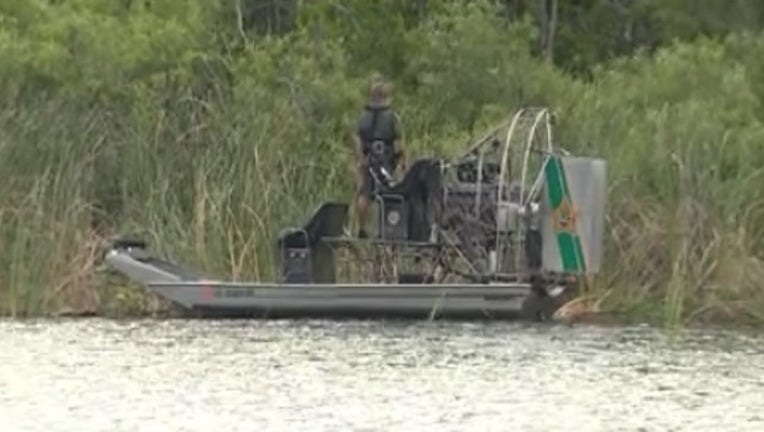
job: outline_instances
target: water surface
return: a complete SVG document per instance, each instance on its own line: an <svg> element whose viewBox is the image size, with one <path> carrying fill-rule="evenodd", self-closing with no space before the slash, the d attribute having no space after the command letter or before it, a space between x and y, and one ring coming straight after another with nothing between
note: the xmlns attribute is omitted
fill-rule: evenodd
<svg viewBox="0 0 764 432"><path fill-rule="evenodd" d="M70 321L0 321L0 423L3 431L327 431L670 431L764 431L764 339L732 333L711 332L687 334L680 339L647 328L610 328L495 324L295 321L74 320Z"/></svg>

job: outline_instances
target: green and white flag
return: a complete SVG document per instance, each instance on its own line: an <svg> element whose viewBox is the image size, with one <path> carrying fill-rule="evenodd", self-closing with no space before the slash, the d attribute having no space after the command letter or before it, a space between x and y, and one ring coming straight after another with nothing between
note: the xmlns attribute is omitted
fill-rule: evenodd
<svg viewBox="0 0 764 432"><path fill-rule="evenodd" d="M555 156L549 158L544 169L545 182L541 205L542 219L543 255L543 267L546 271L577 274L598 273L601 264L606 196L606 162L602 159L578 157Z"/></svg>

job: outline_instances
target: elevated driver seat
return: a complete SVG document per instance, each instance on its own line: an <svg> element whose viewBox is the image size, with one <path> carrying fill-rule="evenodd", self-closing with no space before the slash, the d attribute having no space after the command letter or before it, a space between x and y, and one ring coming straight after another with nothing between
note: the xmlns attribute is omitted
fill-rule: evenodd
<svg viewBox="0 0 764 432"><path fill-rule="evenodd" d="M378 205L379 226L378 235L381 239L403 241L427 241L430 237L431 228L440 209L441 185L441 174L438 160L430 159L418 159L409 167L401 181L391 187L385 187L378 185L377 191L373 196Z"/></svg>

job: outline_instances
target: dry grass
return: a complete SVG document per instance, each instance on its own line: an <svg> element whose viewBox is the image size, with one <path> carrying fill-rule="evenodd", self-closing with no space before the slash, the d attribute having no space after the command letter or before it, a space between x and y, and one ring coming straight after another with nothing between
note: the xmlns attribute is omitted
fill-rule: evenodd
<svg viewBox="0 0 764 432"><path fill-rule="evenodd" d="M55 252L51 272L57 276L52 285L45 293L42 308L49 313L56 314L62 313L85 314L95 313L99 310L100 300L97 288L96 271L103 253L108 244L91 230L84 233L77 233L74 240L70 242L61 242L56 245L58 250Z"/></svg>

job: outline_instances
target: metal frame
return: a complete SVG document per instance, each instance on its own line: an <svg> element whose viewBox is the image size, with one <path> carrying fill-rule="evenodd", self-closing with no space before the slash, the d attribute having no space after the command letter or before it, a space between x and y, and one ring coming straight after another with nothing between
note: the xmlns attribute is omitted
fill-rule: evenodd
<svg viewBox="0 0 764 432"><path fill-rule="evenodd" d="M397 262L401 257L416 256L435 260L444 274L457 275L460 283L466 280L487 282L508 281L528 281L532 273L526 264L526 230L535 229L538 207L533 202L543 181L544 166L555 153L552 138L551 116L547 108L525 108L516 112L471 146L466 153L449 160L441 160L440 170L444 180L441 201L446 208L458 195L469 204L464 209L456 210L452 207L441 213L434 229L434 242L425 244L389 239L385 231L386 201L397 199L405 205L405 197L384 192L384 184L372 173L374 201L378 207L377 233L381 241L374 243L359 239L327 240L335 248L354 246L355 252L348 261L369 262L379 267L386 261ZM370 255L362 258L358 253L361 245L373 245ZM446 217L455 216L462 222L449 227ZM474 171L474 178L466 180L458 178L464 173ZM511 187L518 181L519 193L513 198ZM375 282L382 279L380 271L375 271L376 276L368 278ZM438 250L437 259L428 254L434 248ZM487 168L499 170L488 175ZM508 227L508 221L515 222ZM538 166L533 168L534 160Z"/></svg>

